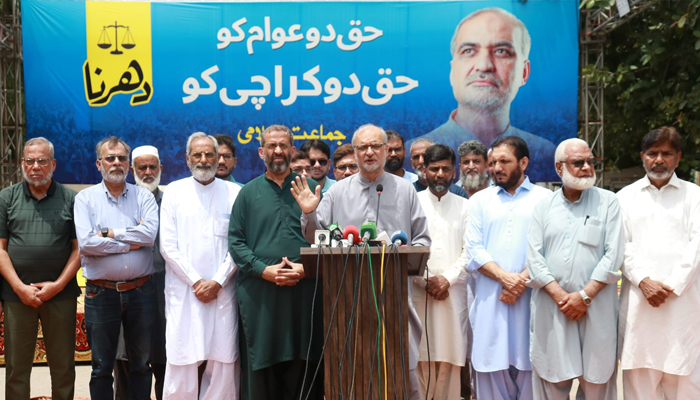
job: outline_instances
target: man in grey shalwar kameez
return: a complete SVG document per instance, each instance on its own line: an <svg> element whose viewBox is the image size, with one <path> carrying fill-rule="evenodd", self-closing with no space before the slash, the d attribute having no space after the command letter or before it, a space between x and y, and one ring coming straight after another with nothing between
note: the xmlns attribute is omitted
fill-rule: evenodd
<svg viewBox="0 0 700 400"><path fill-rule="evenodd" d="M595 183L595 160L586 142L579 139L569 139L559 145L555 154L557 174L562 178L563 188L537 204L531 221L528 240L527 266L531 279L528 283L533 289L531 300L530 353L533 370L533 393L535 399L551 400L568 399L574 378L579 380L579 393L576 399L616 400L617 340L617 324L619 308L616 283L620 278L618 271L622 263L624 249L620 208L615 195L611 192L591 186Z"/></svg>
<svg viewBox="0 0 700 400"><path fill-rule="evenodd" d="M377 231L392 232L396 230L404 230L409 238L408 245L430 246L431 242L428 231L427 219L422 209L415 190L410 181L385 172L384 167L387 155L386 150L387 136L383 129L369 124L362 126L354 133L352 141L360 172L335 184L320 198L320 189L313 193L308 189L305 181L297 179L297 183L292 183L294 195L304 213L301 218L301 226L308 241L313 244L315 231L336 222L343 226L353 225L358 226L367 221L378 221ZM417 400L421 398L416 370L418 361L418 350L422 332L421 322L411 300L412 278L408 288L409 350L409 380L410 400ZM380 209L376 210L378 202L376 188L380 183L383 187ZM382 215L377 218L377 212Z"/></svg>

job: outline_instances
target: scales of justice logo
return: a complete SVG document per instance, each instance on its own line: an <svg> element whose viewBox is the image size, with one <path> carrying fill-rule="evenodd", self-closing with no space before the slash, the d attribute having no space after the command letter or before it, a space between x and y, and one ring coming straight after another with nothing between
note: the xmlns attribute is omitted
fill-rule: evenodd
<svg viewBox="0 0 700 400"><path fill-rule="evenodd" d="M150 10L150 3L145 3L148 8L144 15L144 3L127 3L118 4L103 2L86 2L87 38L87 59L83 66L83 73L86 98L90 106L106 106L116 94L131 94L130 105L134 106L148 103L153 96L152 76Z"/></svg>

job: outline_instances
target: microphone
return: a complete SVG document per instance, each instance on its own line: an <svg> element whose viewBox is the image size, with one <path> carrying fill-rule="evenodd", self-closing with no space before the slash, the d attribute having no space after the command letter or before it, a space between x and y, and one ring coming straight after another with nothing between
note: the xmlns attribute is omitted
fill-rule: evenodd
<svg viewBox="0 0 700 400"><path fill-rule="evenodd" d="M393 233L391 237L391 241L395 246L406 245L408 242L408 237L406 233L402 230L398 230Z"/></svg>
<svg viewBox="0 0 700 400"><path fill-rule="evenodd" d="M377 225L378 227L379 218L378 220L379 212L380 200L382 192L383 192L383 186L382 184L378 184L376 187L376 190L378 194L378 199L376 215L376 218L375 229ZM376 228L375 230L375 238L376 236Z"/></svg>
<svg viewBox="0 0 700 400"><path fill-rule="evenodd" d="M336 222L327 227L327 228L330 233L331 238L336 241L339 241L343 239L343 236L342 227Z"/></svg>
<svg viewBox="0 0 700 400"><path fill-rule="evenodd" d="M362 224L361 227L362 241L366 243L370 240L372 240L376 238L377 232L377 227L375 222L370 221Z"/></svg>
<svg viewBox="0 0 700 400"><path fill-rule="evenodd" d="M352 225L347 225L343 233L343 237L348 240L350 244L355 245L359 244L360 240L360 238L358 228Z"/></svg>

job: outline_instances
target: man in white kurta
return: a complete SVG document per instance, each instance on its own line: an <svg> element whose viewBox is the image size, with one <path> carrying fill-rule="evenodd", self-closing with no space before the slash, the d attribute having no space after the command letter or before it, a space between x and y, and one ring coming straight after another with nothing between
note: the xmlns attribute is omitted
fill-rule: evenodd
<svg viewBox="0 0 700 400"><path fill-rule="evenodd" d="M620 329L622 344L621 359L625 400L658 399L673 400L700 399L700 286L696 280L700 263L700 188L695 184L680 180L674 172L681 157L680 136L673 128L664 127L650 132L643 138L641 155L647 176L621 190L618 194L623 216L625 247L623 272L624 278L621 296Z"/></svg>
<svg viewBox="0 0 700 400"><path fill-rule="evenodd" d="M567 139L559 145L556 152L556 172L562 179L563 187L535 206L528 236L527 268L531 278L529 285L532 289L530 335L530 354L533 370L533 391L535 399L548 400L568 400L574 379L579 380L577 399L596 400L617 400L616 372L617 368L617 332L618 306L617 283L623 256L622 222L618 200L612 192L595 187L595 160L587 143L579 139Z"/></svg>
<svg viewBox="0 0 700 400"><path fill-rule="evenodd" d="M428 222L428 229L431 234L432 244L425 277L413 277L413 302L424 328L420 344L419 361L417 369L421 394L427 394L427 399L448 400L460 398L460 369L465 365L468 341L468 327L466 255L464 247L464 232L469 204L468 200L449 192L449 185L454 177L456 157L452 149L444 145L433 145L427 149L424 155L425 165L424 173L429 188L417 194ZM428 353L428 340L430 349Z"/></svg>
<svg viewBox="0 0 700 400"><path fill-rule="evenodd" d="M193 400L198 398L198 391L202 391L199 400L237 399L239 382L237 307L235 285L230 282L237 268L228 252L228 230L231 210L240 187L232 182L215 179L217 152L216 139L199 132L191 135L187 145L187 161L193 176L171 183L164 194L161 209L161 222L160 240L161 252L166 262L166 342L167 362L164 389L164 399ZM198 366L207 361L200 389L198 383Z"/></svg>
<svg viewBox="0 0 700 400"><path fill-rule="evenodd" d="M528 276L525 263L527 246L527 234L533 210L537 202L551 194L548 190L532 184L524 173L528 165L529 152L524 140L510 136L497 140L492 147L491 160L493 164L492 175L497 185L478 192L471 198L466 230L467 265L468 271L478 271L475 287L475 297L469 317L473 332L472 363L477 375L477 398L488 400L533 400L532 389L531 367L529 352L530 290L526 286Z"/></svg>

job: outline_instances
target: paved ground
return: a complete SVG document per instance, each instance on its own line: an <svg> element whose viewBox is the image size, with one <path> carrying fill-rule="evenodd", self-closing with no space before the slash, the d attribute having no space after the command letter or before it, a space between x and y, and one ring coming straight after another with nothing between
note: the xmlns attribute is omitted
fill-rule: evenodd
<svg viewBox="0 0 700 400"><path fill-rule="evenodd" d="M51 394L49 368L45 365L36 365L33 369L31 383L31 397L48 396ZM78 398L89 398L89 389L88 385L91 369L90 365L84 363L76 366L76 381L75 396ZM5 399L5 391L4 387L5 375L5 369L3 365L0 369L0 399ZM621 374L618 374L618 400L622 400L622 387ZM574 398L575 390L577 386L575 383L572 393L572 398Z"/></svg>

